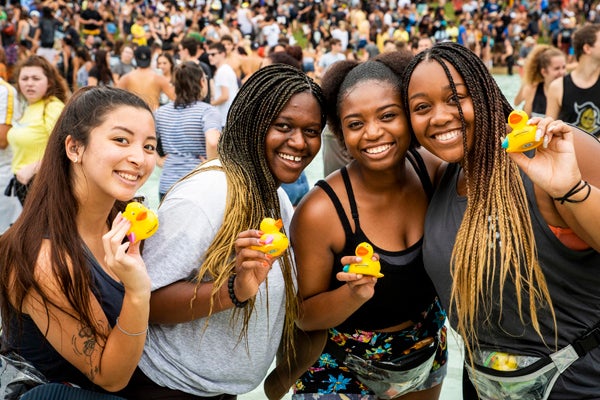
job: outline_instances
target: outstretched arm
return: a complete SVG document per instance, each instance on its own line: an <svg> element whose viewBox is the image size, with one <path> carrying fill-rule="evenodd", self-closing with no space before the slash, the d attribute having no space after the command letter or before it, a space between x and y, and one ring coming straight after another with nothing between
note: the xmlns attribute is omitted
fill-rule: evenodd
<svg viewBox="0 0 600 400"><path fill-rule="evenodd" d="M565 223L582 239L596 250L600 251L600 180L600 171L597 167L597 161L600 157L600 142L590 135L560 121L553 121L548 117L538 123L538 131L546 135L547 147L537 147L535 157L529 158L520 153L512 153L511 157L530 178L539 187L550 197L554 199L563 197L573 188L579 186L583 189L571 196L565 201L553 201L556 210ZM533 119L534 123L539 120Z"/></svg>

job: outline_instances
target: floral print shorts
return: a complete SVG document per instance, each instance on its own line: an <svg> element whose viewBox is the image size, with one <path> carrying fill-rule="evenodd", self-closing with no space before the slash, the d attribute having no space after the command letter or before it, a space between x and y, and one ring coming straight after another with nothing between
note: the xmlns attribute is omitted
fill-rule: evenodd
<svg viewBox="0 0 600 400"><path fill-rule="evenodd" d="M395 332L377 332L358 330L351 332L341 332L333 328L329 329L327 342L323 351L318 360L297 381L294 387L293 400L374 400L378 398L339 360L332 354L340 354L339 349L332 351L332 346L342 347L347 351L369 360L386 361L394 359L406 349L418 342L428 337L436 337L439 343L431 370L427 379L415 390L424 390L441 384L446 374L446 365L448 354L447 349L445 320L446 315L437 298L423 315L424 319L403 330Z"/></svg>

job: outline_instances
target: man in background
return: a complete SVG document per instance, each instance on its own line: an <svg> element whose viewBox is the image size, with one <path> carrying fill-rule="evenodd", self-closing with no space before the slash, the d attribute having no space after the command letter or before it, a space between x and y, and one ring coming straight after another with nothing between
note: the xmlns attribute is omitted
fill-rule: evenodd
<svg viewBox="0 0 600 400"><path fill-rule="evenodd" d="M546 115L559 120L570 123L600 139L600 24L589 24L580 28L574 33L573 44L574 51L578 64L572 72L562 78L554 80L550 85L548 92L547 101Z"/></svg>
<svg viewBox="0 0 600 400"><path fill-rule="evenodd" d="M150 66L152 56L150 48L146 46L140 46L134 52L137 68L121 77L117 86L122 89L129 91L144 99L153 111L159 107L160 95L163 91L170 100L175 100L175 94L174 89L167 78L155 72Z"/></svg>

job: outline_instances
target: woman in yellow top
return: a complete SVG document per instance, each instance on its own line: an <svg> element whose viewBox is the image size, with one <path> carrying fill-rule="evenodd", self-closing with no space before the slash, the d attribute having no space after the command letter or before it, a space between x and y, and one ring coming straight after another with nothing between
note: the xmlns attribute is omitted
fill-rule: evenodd
<svg viewBox="0 0 600 400"><path fill-rule="evenodd" d="M14 176L4 194L10 195L15 194L23 205L27 191L38 168L45 150L50 135L67 99L68 89L65 81L54 67L45 58L34 55L24 60L17 68L16 72L17 80L17 89L21 99L26 101L26 106L21 117L8 132L8 141L13 151L13 157L11 167Z"/></svg>

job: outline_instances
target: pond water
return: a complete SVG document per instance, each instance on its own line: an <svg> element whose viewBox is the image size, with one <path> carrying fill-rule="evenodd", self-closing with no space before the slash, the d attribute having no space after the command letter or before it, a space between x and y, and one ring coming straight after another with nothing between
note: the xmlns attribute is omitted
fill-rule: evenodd
<svg viewBox="0 0 600 400"><path fill-rule="evenodd" d="M496 80L503 93L511 104L519 89L521 81L520 76L517 74L511 76L504 74L493 75ZM155 210L158 206L158 183L160 175L160 168L157 167L152 175L145 185L141 188L140 193L145 196L148 206ZM320 151L311 164L307 168L306 172L311 188L316 181L323 178L323 167L321 154Z"/></svg>

